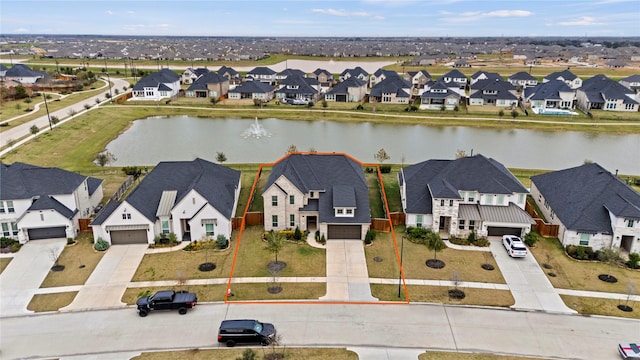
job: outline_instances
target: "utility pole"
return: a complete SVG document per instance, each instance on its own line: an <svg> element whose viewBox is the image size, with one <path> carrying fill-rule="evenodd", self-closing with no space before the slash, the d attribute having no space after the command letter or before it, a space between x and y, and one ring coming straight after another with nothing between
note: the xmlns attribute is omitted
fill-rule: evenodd
<svg viewBox="0 0 640 360"><path fill-rule="evenodd" d="M112 92L111 87L110 76L108 71L106 59L105 60L105 71L107 75L108 80L109 92L110 102L113 102Z"/></svg>
<svg viewBox="0 0 640 360"><path fill-rule="evenodd" d="M50 114L49 112L47 100L44 91L42 94L44 101L46 110L49 123L50 129L51 131L52 129L52 124Z"/></svg>

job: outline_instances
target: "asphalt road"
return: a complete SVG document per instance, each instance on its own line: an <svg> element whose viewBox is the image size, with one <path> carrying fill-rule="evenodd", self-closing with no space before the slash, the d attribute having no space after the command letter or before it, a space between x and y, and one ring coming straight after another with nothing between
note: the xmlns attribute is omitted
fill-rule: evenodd
<svg viewBox="0 0 640 360"><path fill-rule="evenodd" d="M183 317L175 312L153 313L145 318L139 318L134 308L82 312L60 313L3 318L0 324L0 355L2 359L62 357L66 356L189 348L210 348L218 346L216 339L218 325L222 319L253 318L274 323L285 346L357 346L381 348L409 348L429 350L474 351L500 354L533 356L557 359L617 359L616 346L619 342L637 340L640 335L640 321L630 319L551 314L540 312L523 312L499 309L447 306L431 304L391 305L289 304L231 304L201 304Z"/></svg>

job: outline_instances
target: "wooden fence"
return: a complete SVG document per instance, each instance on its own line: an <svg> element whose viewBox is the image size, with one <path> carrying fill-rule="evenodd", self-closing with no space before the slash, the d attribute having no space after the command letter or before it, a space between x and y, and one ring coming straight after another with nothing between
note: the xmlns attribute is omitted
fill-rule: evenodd
<svg viewBox="0 0 640 360"><path fill-rule="evenodd" d="M537 223L533 226L533 230L545 237L557 237L559 232L559 225L547 223L540 217L535 207L528 200L525 205L525 209L527 212L533 219Z"/></svg>
<svg viewBox="0 0 640 360"><path fill-rule="evenodd" d="M264 225L264 212L247 212L245 226L256 225ZM233 217L232 220L232 231L240 228L242 221L242 217Z"/></svg>
<svg viewBox="0 0 640 360"><path fill-rule="evenodd" d="M85 231L90 230L89 224L91 223L91 219L80 218L79 220L78 218L79 224L79 230L81 231Z"/></svg>

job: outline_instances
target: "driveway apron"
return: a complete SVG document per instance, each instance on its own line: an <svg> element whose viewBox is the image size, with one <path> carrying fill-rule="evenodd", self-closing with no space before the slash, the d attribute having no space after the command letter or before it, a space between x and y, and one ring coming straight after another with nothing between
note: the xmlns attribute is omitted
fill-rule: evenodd
<svg viewBox="0 0 640 360"><path fill-rule="evenodd" d="M58 257L66 244L66 239L48 239L46 240L33 240L26 243L16 254L7 267L0 276L0 312L1 316L9 316L22 315L33 312L26 309L28 305L35 293L46 277L54 263L53 256Z"/></svg>
<svg viewBox="0 0 640 360"><path fill-rule="evenodd" d="M134 245L121 245L111 246L101 260L93 272L72 303L66 307L59 310L66 311L120 307L126 305L120 300L139 265L148 247L148 244L136 244Z"/></svg>
<svg viewBox="0 0 640 360"><path fill-rule="evenodd" d="M373 302L378 300L371 295L368 273L364 251L364 247L362 241L356 240L328 240L326 244L327 294L319 299L323 301L358 302Z"/></svg>
<svg viewBox="0 0 640 360"><path fill-rule="evenodd" d="M523 258L510 258L500 240L492 240L490 246L491 251L496 261L515 300L515 304L511 307L520 310L531 310L570 314L577 313L566 306L530 252Z"/></svg>

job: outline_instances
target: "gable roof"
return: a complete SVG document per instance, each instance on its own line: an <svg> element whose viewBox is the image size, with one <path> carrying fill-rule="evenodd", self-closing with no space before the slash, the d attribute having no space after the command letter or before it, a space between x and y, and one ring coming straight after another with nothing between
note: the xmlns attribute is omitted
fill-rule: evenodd
<svg viewBox="0 0 640 360"><path fill-rule="evenodd" d="M281 83L282 87L275 92L278 93L296 94L307 95L313 95L317 94L317 90L316 90L307 82L305 78L299 75L288 75ZM289 88L293 86L294 88Z"/></svg>
<svg viewBox="0 0 640 360"><path fill-rule="evenodd" d="M217 84L225 82L229 80L225 77L214 72L209 72L196 79L189 87L186 91L201 90L207 90L207 84Z"/></svg>
<svg viewBox="0 0 640 360"><path fill-rule="evenodd" d="M323 74L324 74L331 77L333 76L332 73L327 70L319 68L313 71L313 73L317 76Z"/></svg>
<svg viewBox="0 0 640 360"><path fill-rule="evenodd" d="M146 76L141 79L134 85L133 90L142 90L148 87L154 87L158 88L162 90L171 90L164 84L168 84L177 82L180 80L180 76L174 72L167 68L163 68L163 69L157 72L152 73Z"/></svg>
<svg viewBox="0 0 640 360"><path fill-rule="evenodd" d="M395 73L394 75L386 77L386 78L377 84L371 89L370 96L379 97L386 93L393 93L400 97L409 97L409 94L403 89L410 89L413 85Z"/></svg>
<svg viewBox="0 0 640 360"><path fill-rule="evenodd" d="M634 92L621 84L601 74L592 77L584 81L582 85L578 90L584 93L589 101L589 102L602 103L608 100L617 100L621 99L625 101L625 103L631 103L636 104L637 102L626 95L634 95Z"/></svg>
<svg viewBox="0 0 640 360"><path fill-rule="evenodd" d="M228 75L231 77L238 77L239 75L239 73L234 69L230 67L225 66L221 66L218 70L217 73L220 75L224 75L222 76Z"/></svg>
<svg viewBox="0 0 640 360"><path fill-rule="evenodd" d="M196 78L198 78L212 71L206 68L188 68L186 69L195 75L196 75Z"/></svg>
<svg viewBox="0 0 640 360"><path fill-rule="evenodd" d="M365 75L363 76L368 77L369 75L369 73L359 66L352 69L346 69L339 75L342 77L344 77L347 73L348 75L356 77L360 75Z"/></svg>
<svg viewBox="0 0 640 360"><path fill-rule="evenodd" d="M414 71L408 71L407 74L412 78L419 74L421 74L430 79L431 79L431 76L426 70L422 69L424 70Z"/></svg>
<svg viewBox="0 0 640 360"><path fill-rule="evenodd" d="M143 214L150 221L155 222L159 205L165 191L176 191L175 203L180 202L192 189L205 198L209 204L219 211L222 215L229 219L233 216L232 212L235 205L235 191L240 179L240 172L196 157L194 161L161 162L151 171L127 197L125 201ZM176 204L170 204L172 208Z"/></svg>
<svg viewBox="0 0 640 360"><path fill-rule="evenodd" d="M255 68L248 72L247 75L273 75L277 73L273 70L267 67L255 67Z"/></svg>
<svg viewBox="0 0 640 360"><path fill-rule="evenodd" d="M544 77L544 79L549 80L555 80L572 81L578 77L570 71L568 70L562 70L564 71L556 72L552 73Z"/></svg>
<svg viewBox="0 0 640 360"><path fill-rule="evenodd" d="M71 210L57 200L50 196L41 196L36 199L32 203L28 210L30 211L43 210L54 210L67 219L71 219L78 211L78 209Z"/></svg>
<svg viewBox="0 0 640 360"><path fill-rule="evenodd" d="M426 99L433 99L446 98L450 96L453 96L457 98L461 98L460 94L454 91L442 80L432 81L427 83L428 89L421 94L421 98ZM433 90L444 90L442 91L431 91Z"/></svg>
<svg viewBox="0 0 640 360"><path fill-rule="evenodd" d="M454 160L429 160L403 168L401 175L406 187L406 212L411 213L428 214L432 213L432 198L439 198L460 199L459 191L476 191L480 193L495 194L527 193L527 189L500 163L493 159L479 154L471 157L465 157Z"/></svg>
<svg viewBox="0 0 640 360"><path fill-rule="evenodd" d="M327 94L347 94L349 88L366 87L367 83L366 81L355 77L350 77L345 80L339 83L328 91Z"/></svg>
<svg viewBox="0 0 640 360"><path fill-rule="evenodd" d="M296 76L305 77L306 74L302 71L298 69L291 69L287 68L289 69L285 69L277 74L277 75L281 76L285 76L287 77L292 76Z"/></svg>
<svg viewBox="0 0 640 360"><path fill-rule="evenodd" d="M502 77L498 73L483 71L478 71L471 75L471 80L475 80L479 78L484 75L485 78L489 80L502 80Z"/></svg>
<svg viewBox="0 0 640 360"><path fill-rule="evenodd" d="M582 232L612 234L611 222L609 211L619 217L640 220L640 194L596 163L592 163L566 169L547 173L531 177L532 182L540 192L566 228L570 230Z"/></svg>
<svg viewBox="0 0 640 360"><path fill-rule="evenodd" d="M521 80L530 81L535 80L537 79L530 74L526 72L522 71L511 75L511 76L508 77L509 80Z"/></svg>
<svg viewBox="0 0 640 360"><path fill-rule="evenodd" d="M527 101L534 100L553 100L551 99L560 100L560 92L574 92L564 81L560 80L552 80L545 83L540 83L534 87L526 88L524 92L525 98Z"/></svg>
<svg viewBox="0 0 640 360"><path fill-rule="evenodd" d="M41 77L46 75L46 72L33 70L27 66L23 64L15 64L10 68L6 70L5 77L36 77L40 76Z"/></svg>
<svg viewBox="0 0 640 360"><path fill-rule="evenodd" d="M40 167L19 162L10 165L4 164L0 164L0 200L9 200L28 199L38 195L42 197L51 195L71 194L89 177L57 168L51 167ZM103 181L99 179L93 179L89 184L95 186Z"/></svg>
<svg viewBox="0 0 640 360"><path fill-rule="evenodd" d="M465 75L458 70L456 69L454 69L441 76L443 77L439 78L443 80L446 78L457 79L462 79L462 78L466 80L467 79Z"/></svg>
<svg viewBox="0 0 640 360"><path fill-rule="evenodd" d="M294 153L288 155L274 165L264 188L263 193L282 176L286 177L302 194L307 194L311 191L320 192L318 202L319 222L340 223L370 223L370 210L367 184L361 164L347 156L339 154L304 154ZM357 207L353 217L335 217L334 206L345 206L344 201L348 201L348 207ZM333 192L347 196L351 199L351 192L355 197L355 206L352 206L353 200L339 200L337 204L332 201L336 199Z"/></svg>
<svg viewBox="0 0 640 360"><path fill-rule="evenodd" d="M237 86L233 89L228 91L231 93L268 93L274 90L276 88L268 84L257 81L246 81Z"/></svg>

